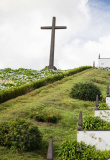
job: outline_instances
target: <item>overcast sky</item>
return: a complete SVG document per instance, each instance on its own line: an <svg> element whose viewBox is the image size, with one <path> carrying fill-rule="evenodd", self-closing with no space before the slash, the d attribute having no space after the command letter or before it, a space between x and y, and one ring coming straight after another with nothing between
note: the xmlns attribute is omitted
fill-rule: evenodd
<svg viewBox="0 0 110 160"><path fill-rule="evenodd" d="M59 69L70 69L75 68L80 66L93 65L93 61L95 61L97 67L99 52L102 58L110 58L110 0L0 0L0 68L14 68L12 69L21 68L29 68L38 70L42 69L49 64L50 46L51 34L51 30L41 30L40 27L43 26L52 26L52 17L55 16L56 18L56 25L61 26L67 26L67 29L61 30L56 30L55 39L55 50L54 65Z"/></svg>

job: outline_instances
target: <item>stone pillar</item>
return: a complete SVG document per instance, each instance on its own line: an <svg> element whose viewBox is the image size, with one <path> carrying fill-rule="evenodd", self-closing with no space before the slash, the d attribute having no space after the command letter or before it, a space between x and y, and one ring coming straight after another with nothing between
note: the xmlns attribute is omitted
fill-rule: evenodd
<svg viewBox="0 0 110 160"><path fill-rule="evenodd" d="M48 148L47 159L48 160L53 160L53 140L51 138L50 140Z"/></svg>
<svg viewBox="0 0 110 160"><path fill-rule="evenodd" d="M99 108L98 109L99 103L98 94L96 97L96 108L93 110L98 110Z"/></svg>
<svg viewBox="0 0 110 160"><path fill-rule="evenodd" d="M82 121L82 111L80 111L79 116L78 126L79 126L77 130L79 131L83 130L82 127L83 122Z"/></svg>

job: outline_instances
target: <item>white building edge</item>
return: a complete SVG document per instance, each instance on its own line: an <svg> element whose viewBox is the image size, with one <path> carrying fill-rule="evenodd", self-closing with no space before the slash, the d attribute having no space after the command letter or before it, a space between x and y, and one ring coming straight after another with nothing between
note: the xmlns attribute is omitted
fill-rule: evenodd
<svg viewBox="0 0 110 160"><path fill-rule="evenodd" d="M110 58L100 58L100 54L99 53L98 62L98 68L110 68Z"/></svg>

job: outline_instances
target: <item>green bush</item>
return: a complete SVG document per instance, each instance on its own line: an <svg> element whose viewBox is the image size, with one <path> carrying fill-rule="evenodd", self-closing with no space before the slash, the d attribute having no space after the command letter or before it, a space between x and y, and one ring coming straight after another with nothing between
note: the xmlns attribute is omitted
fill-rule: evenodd
<svg viewBox="0 0 110 160"><path fill-rule="evenodd" d="M100 117L86 116L83 118L83 123L82 128L85 129L110 129L110 122L108 122L102 119L100 119Z"/></svg>
<svg viewBox="0 0 110 160"><path fill-rule="evenodd" d="M108 109L108 107L106 103L100 103L98 107L100 109Z"/></svg>
<svg viewBox="0 0 110 160"><path fill-rule="evenodd" d="M101 95L101 91L100 90L97 86L90 82L85 82L87 83L81 83L75 84L71 90L70 95L72 98L75 98L83 100L95 101L96 99L96 95Z"/></svg>
<svg viewBox="0 0 110 160"><path fill-rule="evenodd" d="M11 120L7 122L4 122L0 123L0 144L1 146L5 146L9 148L14 150L16 149L20 151L30 151L40 148L42 140L42 136L40 132L37 127L37 126L34 125L29 122L26 122L26 120L20 119L14 119L16 120Z"/></svg>
<svg viewBox="0 0 110 160"><path fill-rule="evenodd" d="M110 149L109 151L105 150L105 151L96 150L95 146L86 145L84 142L80 142L80 143L76 141L67 141L61 145L61 147L59 155L60 160L103 160L108 157L110 156Z"/></svg>
<svg viewBox="0 0 110 160"><path fill-rule="evenodd" d="M54 111L36 111L38 112L34 111L30 113L30 118L32 118L39 122L46 122L57 123L59 119L60 121L61 117L61 116L58 112Z"/></svg>

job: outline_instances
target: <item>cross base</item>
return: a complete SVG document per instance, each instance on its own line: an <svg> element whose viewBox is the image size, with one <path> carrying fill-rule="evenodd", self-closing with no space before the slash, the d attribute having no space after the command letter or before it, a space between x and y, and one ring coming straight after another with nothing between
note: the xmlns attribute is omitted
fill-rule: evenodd
<svg viewBox="0 0 110 160"><path fill-rule="evenodd" d="M56 70L58 69L54 66L48 66L44 67L46 68L54 70Z"/></svg>

